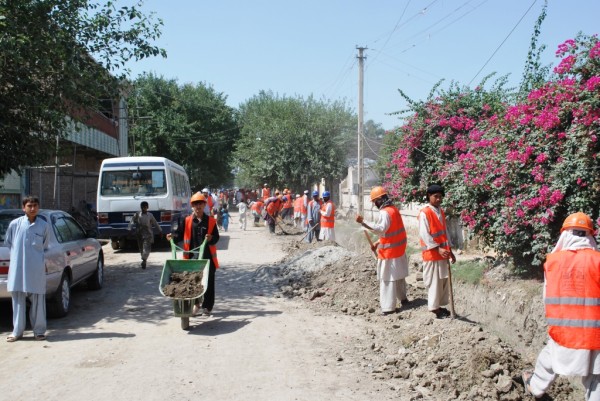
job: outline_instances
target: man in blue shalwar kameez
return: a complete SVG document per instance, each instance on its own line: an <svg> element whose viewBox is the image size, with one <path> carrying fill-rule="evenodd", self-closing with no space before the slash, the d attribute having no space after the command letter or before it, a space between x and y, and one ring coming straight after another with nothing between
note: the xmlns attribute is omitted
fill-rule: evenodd
<svg viewBox="0 0 600 401"><path fill-rule="evenodd" d="M31 301L30 316L30 323L36 340L45 340L46 324L46 306L45 302L46 282L44 251L48 246L50 224L37 216L39 211L39 199L33 196L29 196L23 199L23 208L25 215L12 221L7 230L4 243L10 248L10 261L7 288L12 297L13 319L13 333L7 338L7 342L14 342L21 338L25 329L26 299L28 295Z"/></svg>

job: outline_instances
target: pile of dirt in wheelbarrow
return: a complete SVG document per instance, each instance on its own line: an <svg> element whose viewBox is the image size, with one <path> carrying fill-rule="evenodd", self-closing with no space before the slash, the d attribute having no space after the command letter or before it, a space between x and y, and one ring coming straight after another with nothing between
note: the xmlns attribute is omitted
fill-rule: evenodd
<svg viewBox="0 0 600 401"><path fill-rule="evenodd" d="M194 298L200 296L203 292L204 289L201 283L203 276L203 271L185 271L183 272L176 272L171 274L170 279L171 279L170 283L163 287L163 291L164 295L173 298Z"/></svg>

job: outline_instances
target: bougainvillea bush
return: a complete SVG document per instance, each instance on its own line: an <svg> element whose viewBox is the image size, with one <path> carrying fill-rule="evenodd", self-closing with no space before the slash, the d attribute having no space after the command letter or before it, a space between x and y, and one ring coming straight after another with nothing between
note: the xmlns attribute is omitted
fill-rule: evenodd
<svg viewBox="0 0 600 401"><path fill-rule="evenodd" d="M550 80L529 92L524 100L517 103L501 83L490 89L476 88L460 88L456 85L423 102L412 102L410 115L403 126L393 133L397 146L387 166L384 184L394 196L402 201L423 201L427 184L434 182L442 183L446 190L445 208L461 218L462 222L489 247L502 254L539 265L556 241L563 220L570 212L583 211L598 221L600 209L600 164L597 159L600 147L600 43L596 36L579 36L558 46L556 54L560 59Z"/></svg>

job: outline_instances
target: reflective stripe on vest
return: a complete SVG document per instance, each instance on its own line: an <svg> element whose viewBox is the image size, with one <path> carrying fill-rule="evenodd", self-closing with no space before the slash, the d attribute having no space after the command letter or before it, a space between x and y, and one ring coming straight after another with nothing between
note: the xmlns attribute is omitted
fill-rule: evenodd
<svg viewBox="0 0 600 401"><path fill-rule="evenodd" d="M320 224L321 224L321 228L334 228L335 218L335 207L332 201L326 201L321 207L322 212L327 210L327 205L331 203L331 214L332 215L328 216L321 215Z"/></svg>
<svg viewBox="0 0 600 401"><path fill-rule="evenodd" d="M427 246L423 240L419 237L419 241L422 252L422 259L425 261L431 261L442 260L446 259L442 257L439 252L439 248L450 249L449 243L446 232L446 218L442 209L440 209L441 217L441 222L433 209L429 207L425 207L420 211L419 218L420 218L422 212L426 216L429 224L429 232L434 241L440 246L432 249L427 249Z"/></svg>
<svg viewBox="0 0 600 401"><path fill-rule="evenodd" d="M189 251L191 246L191 242L193 222L194 215L188 215L185 220L184 236L183 247L184 251L183 255L183 259L190 259L190 255ZM217 250L215 245L208 245L212 260L214 264L216 269L218 269L219 265L217 257ZM216 220L212 217L208 215L208 233L212 234L213 231L216 224ZM199 255L200 259L203 255Z"/></svg>
<svg viewBox="0 0 600 401"><path fill-rule="evenodd" d="M382 210L386 212L390 218L390 226L387 232L380 236L378 248L378 258L383 259L392 259L400 257L405 254L407 242L407 235L405 230L400 212L395 206L390 205L383 208Z"/></svg>
<svg viewBox="0 0 600 401"><path fill-rule="evenodd" d="M561 251L548 255L544 268L546 279L546 289L544 298L549 335L557 343L568 348L577 349L600 350L600 252L592 249L582 249L575 251Z"/></svg>

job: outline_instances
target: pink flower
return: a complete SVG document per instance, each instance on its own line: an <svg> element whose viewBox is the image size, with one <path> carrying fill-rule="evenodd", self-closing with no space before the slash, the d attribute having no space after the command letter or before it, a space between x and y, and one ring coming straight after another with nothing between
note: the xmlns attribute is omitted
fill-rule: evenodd
<svg viewBox="0 0 600 401"><path fill-rule="evenodd" d="M566 57L560 62L558 66L554 68L554 72L558 74L564 74L569 72L572 68L576 61L576 57L573 55L571 55Z"/></svg>
<svg viewBox="0 0 600 401"><path fill-rule="evenodd" d="M592 59L596 58L600 58L600 41L598 41L590 51L589 54L589 58Z"/></svg>
<svg viewBox="0 0 600 401"><path fill-rule="evenodd" d="M589 78L585 84L585 86L586 90L590 91L594 91L600 84L600 76L594 76L590 78Z"/></svg>
<svg viewBox="0 0 600 401"><path fill-rule="evenodd" d="M545 153L541 153L536 157L535 162L539 164L545 162L548 158L548 157Z"/></svg>
<svg viewBox="0 0 600 401"><path fill-rule="evenodd" d="M558 56L561 56L566 53L571 49L575 49L576 47L576 42L572 39L568 39L563 43L559 45L557 50L555 54Z"/></svg>
<svg viewBox="0 0 600 401"><path fill-rule="evenodd" d="M564 197L563 193L559 190L555 190L550 197L549 203L553 206L560 202ZM551 210L550 213L552 213Z"/></svg>

